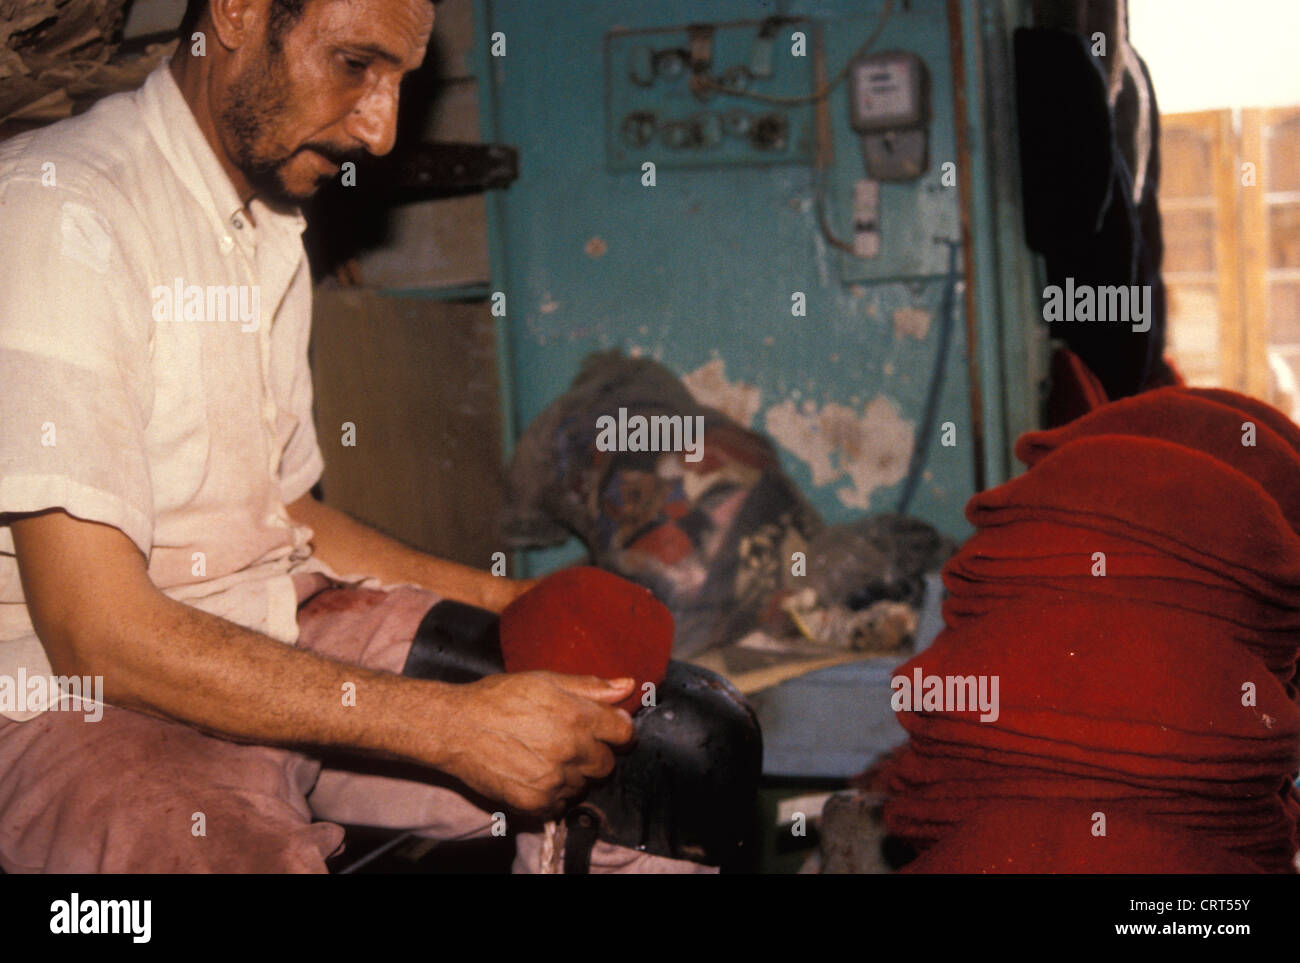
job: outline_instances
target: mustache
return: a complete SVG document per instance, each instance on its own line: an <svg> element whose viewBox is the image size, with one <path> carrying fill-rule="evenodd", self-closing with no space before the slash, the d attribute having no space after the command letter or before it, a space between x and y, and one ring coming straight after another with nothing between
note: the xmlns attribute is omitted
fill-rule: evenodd
<svg viewBox="0 0 1300 963"><path fill-rule="evenodd" d="M341 166L348 161L359 164L369 156L369 152L364 148L341 148L334 145L322 142L307 142L300 146L294 153L296 154L309 149L320 154L333 163Z"/></svg>

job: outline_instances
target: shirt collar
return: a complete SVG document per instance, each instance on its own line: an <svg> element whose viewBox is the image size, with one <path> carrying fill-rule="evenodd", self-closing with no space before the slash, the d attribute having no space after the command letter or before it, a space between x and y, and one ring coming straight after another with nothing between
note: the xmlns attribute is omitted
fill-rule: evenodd
<svg viewBox="0 0 1300 963"><path fill-rule="evenodd" d="M245 219L244 205L180 91L169 69L170 58L165 58L148 76L138 94L138 101L151 134L169 163L183 182L227 234L240 219ZM307 223L299 209L284 214L273 211L262 203L257 203L256 216L258 225L271 221L279 230L300 235Z"/></svg>

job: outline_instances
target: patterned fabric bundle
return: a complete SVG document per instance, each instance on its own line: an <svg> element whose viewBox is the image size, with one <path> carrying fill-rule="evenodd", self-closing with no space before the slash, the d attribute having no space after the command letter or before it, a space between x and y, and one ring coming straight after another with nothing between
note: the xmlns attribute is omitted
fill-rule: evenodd
<svg viewBox="0 0 1300 963"><path fill-rule="evenodd" d="M647 587L669 607L675 622L674 657L687 658L713 647L732 643L753 629L786 591L803 587L789 572L792 552L808 552L808 539L822 531L823 521L783 470L772 443L712 408L697 403L680 379L654 360L604 352L589 356L570 387L529 424L512 456L502 532L510 545L522 548L563 544L572 533L587 546L592 564ZM677 420L678 425L703 429L692 437L698 451L604 450L599 442L601 418Z"/></svg>

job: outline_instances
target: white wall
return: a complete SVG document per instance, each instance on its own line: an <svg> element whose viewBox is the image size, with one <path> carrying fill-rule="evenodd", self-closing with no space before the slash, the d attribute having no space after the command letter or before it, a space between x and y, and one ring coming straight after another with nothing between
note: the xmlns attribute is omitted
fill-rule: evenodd
<svg viewBox="0 0 1300 963"><path fill-rule="evenodd" d="M1300 0L1129 0L1130 41L1150 68L1161 113L1172 113L1216 108L1300 105Z"/></svg>

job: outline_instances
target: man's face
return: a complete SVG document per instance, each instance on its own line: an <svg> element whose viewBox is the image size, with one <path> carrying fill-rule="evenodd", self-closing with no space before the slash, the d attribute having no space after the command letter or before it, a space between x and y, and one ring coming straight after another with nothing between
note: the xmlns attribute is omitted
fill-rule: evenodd
<svg viewBox="0 0 1300 963"><path fill-rule="evenodd" d="M220 133L227 152L259 195L270 203L293 204L309 198L324 181L336 175L344 162L391 151L395 137L399 87L402 77L422 63L435 18L430 0L309 0L302 15L272 44L266 36L242 49L218 113Z"/></svg>

